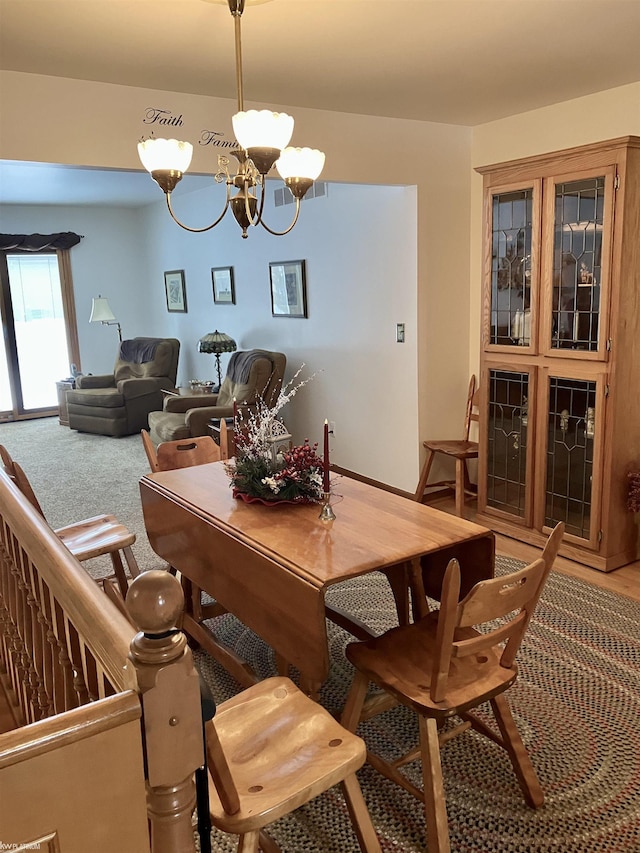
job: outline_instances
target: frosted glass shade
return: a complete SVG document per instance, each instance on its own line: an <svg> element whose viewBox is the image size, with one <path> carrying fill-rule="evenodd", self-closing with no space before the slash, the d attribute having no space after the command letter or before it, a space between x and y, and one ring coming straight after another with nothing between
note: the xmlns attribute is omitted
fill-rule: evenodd
<svg viewBox="0 0 640 853"><path fill-rule="evenodd" d="M250 110L236 113L232 118L233 129L236 138L241 147L246 150L253 148L269 148L281 150L287 146L293 133L294 119L286 113L278 113L267 110Z"/></svg>
<svg viewBox="0 0 640 853"><path fill-rule="evenodd" d="M326 155L318 149L287 147L282 152L276 163L276 167L282 179L293 178L307 178L313 181L317 179L323 169Z"/></svg>
<svg viewBox="0 0 640 853"><path fill-rule="evenodd" d="M155 171L174 171L182 173L186 172L192 159L193 147L190 143L176 140L176 139L151 138L138 143L138 151L141 162L147 171L151 173Z"/></svg>

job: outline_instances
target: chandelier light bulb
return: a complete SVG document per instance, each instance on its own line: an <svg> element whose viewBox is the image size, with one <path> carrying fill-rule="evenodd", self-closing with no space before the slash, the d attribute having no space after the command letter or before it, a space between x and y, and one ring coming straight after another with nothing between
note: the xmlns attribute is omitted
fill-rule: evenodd
<svg viewBox="0 0 640 853"><path fill-rule="evenodd" d="M173 139L151 138L138 143L138 151L141 162L148 172L167 170L183 173L187 171L191 162L193 151L193 144Z"/></svg>
<svg viewBox="0 0 640 853"><path fill-rule="evenodd" d="M293 133L294 119L286 113L279 113L268 110L250 110L237 112L232 118L233 129L236 139L241 147L246 150L253 148L269 148L281 150L287 146Z"/></svg>
<svg viewBox="0 0 640 853"><path fill-rule="evenodd" d="M282 152L276 164L277 171L284 180L288 178L306 178L315 182L324 167L325 154L317 149L294 147L287 147Z"/></svg>

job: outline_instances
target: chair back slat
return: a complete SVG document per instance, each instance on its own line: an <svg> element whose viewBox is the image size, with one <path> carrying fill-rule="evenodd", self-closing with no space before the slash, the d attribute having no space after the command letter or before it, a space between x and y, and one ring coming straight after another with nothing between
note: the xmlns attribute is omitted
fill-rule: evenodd
<svg viewBox="0 0 640 853"><path fill-rule="evenodd" d="M473 588L462 602L457 622L457 627L466 627L483 624L500 618L513 611L524 608L538 589L545 565L544 560L539 559L529 565L511 574L479 582Z"/></svg>
<svg viewBox="0 0 640 853"><path fill-rule="evenodd" d="M8 476L15 481L15 477L14 462L9 452L4 445L0 445L0 461L1 461L5 471Z"/></svg>
<svg viewBox="0 0 640 853"><path fill-rule="evenodd" d="M156 450L158 470L165 471L194 466L220 460L221 456L219 448L210 436L200 436L200 437L161 443Z"/></svg>
<svg viewBox="0 0 640 853"><path fill-rule="evenodd" d="M443 583L441 605L438 617L435 657L431 680L431 697L434 702L442 701L446 693L452 658L466 657L502 647L500 662L506 669L512 666L557 554L564 531L564 523L560 522L551 533L540 558L513 573L482 581L475 585L465 598L458 603L460 580L460 565L454 558L449 562Z"/></svg>
<svg viewBox="0 0 640 853"><path fill-rule="evenodd" d="M476 376L472 374L469 382L467 399L465 413L463 440L469 441L470 429L472 421L479 422L479 414L478 410L479 398L479 391L476 390Z"/></svg>
<svg viewBox="0 0 640 853"><path fill-rule="evenodd" d="M28 479L26 474L20 465L14 461L13 464L13 477L14 481L22 493L29 501L36 511L44 518L44 513L38 500Z"/></svg>
<svg viewBox="0 0 640 853"><path fill-rule="evenodd" d="M148 431L142 428L141 435L144 449L148 459L150 467L152 472L157 472L160 470L158 464L156 449ZM170 391L165 393L171 393Z"/></svg>
<svg viewBox="0 0 640 853"><path fill-rule="evenodd" d="M205 746L207 758L207 767L225 812L229 815L237 814L240 809L240 799L225 755L216 730L213 721L209 720L205 725Z"/></svg>

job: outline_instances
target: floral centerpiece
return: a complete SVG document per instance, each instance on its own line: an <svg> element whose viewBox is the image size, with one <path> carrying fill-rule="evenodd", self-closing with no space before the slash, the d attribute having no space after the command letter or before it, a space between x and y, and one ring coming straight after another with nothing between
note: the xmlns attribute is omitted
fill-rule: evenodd
<svg viewBox="0 0 640 853"><path fill-rule="evenodd" d="M323 501L323 461L317 454L317 444L310 444L308 439L301 445L281 450L277 447L288 435L279 417L280 411L290 400L313 376L293 386L302 368L280 392L275 404L269 408L262 400L258 400L256 408L248 414L239 410L234 418L234 434L236 455L225 464L235 496L248 500L257 500L267 503L289 502L298 503L313 503Z"/></svg>

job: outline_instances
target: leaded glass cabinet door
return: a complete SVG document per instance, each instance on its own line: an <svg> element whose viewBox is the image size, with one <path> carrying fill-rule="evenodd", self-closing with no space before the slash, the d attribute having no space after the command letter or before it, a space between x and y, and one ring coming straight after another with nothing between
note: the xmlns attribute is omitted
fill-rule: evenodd
<svg viewBox="0 0 640 853"><path fill-rule="evenodd" d="M541 370L540 409L540 432L544 437L544 464L540 461L536 485L539 498L536 508L536 526L540 529L553 528L558 521L565 521L567 535L595 548L600 537L600 484L602 471L601 458L603 442L605 391L604 374L594 373L589 379L577 375L555 375L553 370Z"/></svg>
<svg viewBox="0 0 640 853"><path fill-rule="evenodd" d="M530 351L535 345L537 300L538 258L541 181L533 181L528 185L497 187L488 196L488 231L485 244L491 251L490 262L487 266L488 283L485 292L489 294L489 303L485 310L484 329L485 348L490 351L500 351L507 347L518 347L520 351Z"/></svg>
<svg viewBox="0 0 640 853"><path fill-rule="evenodd" d="M486 467L481 478L482 487L480 501L483 508L489 507L495 512L515 522L531 524L531 473L532 455L530 419L533 424L532 393L535 389L532 374L527 370L517 371L497 366L488 368L484 376L485 385L487 389L485 442L486 446L482 459Z"/></svg>
<svg viewBox="0 0 640 853"><path fill-rule="evenodd" d="M550 179L544 184L545 206L543 288L545 295L543 330L540 337L540 348L543 354L572 359L605 360L608 346L607 328L611 262L612 211L615 174L614 169L604 169L594 174L573 174Z"/></svg>

